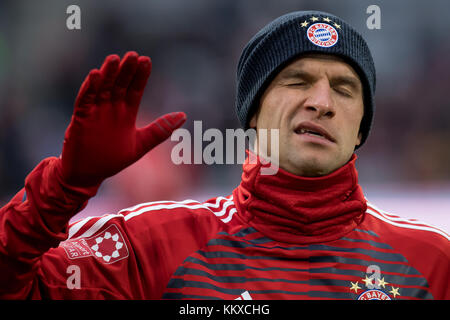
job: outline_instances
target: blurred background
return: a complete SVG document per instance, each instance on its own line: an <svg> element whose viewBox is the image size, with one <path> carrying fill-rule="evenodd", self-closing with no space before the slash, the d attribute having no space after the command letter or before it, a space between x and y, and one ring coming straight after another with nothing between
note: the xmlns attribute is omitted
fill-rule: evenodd
<svg viewBox="0 0 450 320"><path fill-rule="evenodd" d="M50 0L34 1L0 0L0 203L2 207L23 186L25 177L43 158L60 154L65 130L70 121L74 101L80 85L91 68L99 68L107 54L116 53L122 56L126 51L134 50L153 59L153 69L138 116L138 125L145 125L157 116L173 111L183 111L189 116L185 128L192 130L194 120L203 120L203 129L217 128L224 132L226 128L239 128L234 109L236 67L242 49L250 38L264 25L280 15L297 10L322 10L340 16L363 34L372 50L377 70L376 112L372 132L367 142L358 152L357 166L361 184L368 199L382 209L407 218L416 218L450 232L450 18L450 1L398 0L394 1L358 0L333 1L327 0L179 0L80 1ZM175 142L167 141L135 164L104 183L98 194L75 219L85 216L112 213L140 202L193 199L202 201L214 196L230 194L240 181L241 165L174 165L169 157ZM66 26L66 9L73 3L81 8L81 30L68 30ZM369 30L366 25L368 5L377 4L381 10L381 29Z"/></svg>

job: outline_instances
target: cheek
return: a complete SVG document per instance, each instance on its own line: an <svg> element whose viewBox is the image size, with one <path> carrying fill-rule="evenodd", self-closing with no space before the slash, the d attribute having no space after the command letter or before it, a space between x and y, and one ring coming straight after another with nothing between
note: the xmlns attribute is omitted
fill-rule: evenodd
<svg viewBox="0 0 450 320"><path fill-rule="evenodd" d="M342 126L346 129L342 131L347 133L346 134L346 140L347 138L349 144L355 144L358 142L358 138L360 127L361 121L363 116L362 107L360 106L356 106L352 108L349 108L345 114L343 123L344 125Z"/></svg>
<svg viewBox="0 0 450 320"><path fill-rule="evenodd" d="M276 101L273 101L273 99L267 98L261 103L260 109L258 113L257 124L257 128L260 129L267 128L265 129L276 127L275 119L277 118L277 112L278 110Z"/></svg>
<svg viewBox="0 0 450 320"><path fill-rule="evenodd" d="M294 98L288 91L280 89L273 89L261 99L261 102L258 120L259 120L260 128L282 128L286 125L282 125L284 120L289 119L290 112L292 113L294 102Z"/></svg>

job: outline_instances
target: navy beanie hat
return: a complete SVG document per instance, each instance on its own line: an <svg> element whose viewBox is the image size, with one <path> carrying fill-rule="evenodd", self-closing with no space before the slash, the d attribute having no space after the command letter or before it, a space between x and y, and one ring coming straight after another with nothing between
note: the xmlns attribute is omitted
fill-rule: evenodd
<svg viewBox="0 0 450 320"><path fill-rule="evenodd" d="M250 40L243 50L238 64L237 79L236 111L242 127L246 130L252 115L258 108L260 98L268 84L285 65L302 54L309 53L323 53L339 56L352 66L359 76L363 86L364 102L364 114L360 127L360 132L362 136L360 147L366 140L371 127L375 107L374 98L376 83L376 75L374 63L368 46L362 36L343 20L329 13L317 11L298 11L281 16L264 27Z"/></svg>

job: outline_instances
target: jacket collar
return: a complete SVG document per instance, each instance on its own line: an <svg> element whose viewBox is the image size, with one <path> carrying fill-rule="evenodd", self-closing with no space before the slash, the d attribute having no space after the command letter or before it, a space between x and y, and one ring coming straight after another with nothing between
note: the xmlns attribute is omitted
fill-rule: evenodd
<svg viewBox="0 0 450 320"><path fill-rule="evenodd" d="M325 176L312 178L296 176L280 168L275 175L267 175L261 174L261 168L268 165L262 164L259 157L255 164L250 163L249 156L244 164L241 184L233 192L234 199L237 209L237 214L248 224L269 238L277 241L289 243L304 244L316 243L338 239L355 228L362 222L367 206L362 190L358 183L358 177L355 162L357 157L354 153L346 165Z"/></svg>

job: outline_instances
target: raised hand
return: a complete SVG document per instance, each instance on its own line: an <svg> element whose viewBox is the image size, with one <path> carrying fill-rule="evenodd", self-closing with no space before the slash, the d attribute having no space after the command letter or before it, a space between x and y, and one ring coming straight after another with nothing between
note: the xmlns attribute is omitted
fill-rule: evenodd
<svg viewBox="0 0 450 320"><path fill-rule="evenodd" d="M62 180L69 185L84 187L99 185L104 179L114 175L139 159L154 147L168 138L174 130L181 126L186 120L186 115L182 112L170 113L162 116L143 128L136 128L136 118L140 102L149 76L151 72L151 61L149 57L139 55L135 52L128 52L121 61L118 55L108 55L100 69L91 70L82 85L77 96L71 122L66 131L59 169Z"/></svg>

